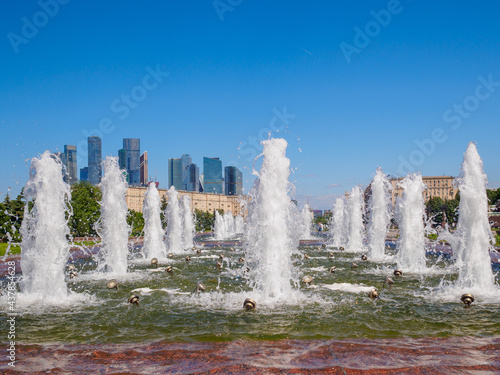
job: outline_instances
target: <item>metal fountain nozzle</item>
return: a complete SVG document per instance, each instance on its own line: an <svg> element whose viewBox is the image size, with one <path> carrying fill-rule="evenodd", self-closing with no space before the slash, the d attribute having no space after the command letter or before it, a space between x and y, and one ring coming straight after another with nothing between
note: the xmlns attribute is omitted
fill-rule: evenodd
<svg viewBox="0 0 500 375"><path fill-rule="evenodd" d="M351 269L359 268L358 267L358 265L357 264L353 262L351 265Z"/></svg>
<svg viewBox="0 0 500 375"><path fill-rule="evenodd" d="M193 246L192 249L194 251L196 251L197 250L196 246Z"/></svg>
<svg viewBox="0 0 500 375"><path fill-rule="evenodd" d="M133 296L129 297L128 302L131 304L137 305L138 307L139 303L139 296L135 295L131 295Z"/></svg>
<svg viewBox="0 0 500 375"><path fill-rule="evenodd" d="M151 261L151 265L156 266L154 267L158 267L158 259L156 258L152 258Z"/></svg>
<svg viewBox="0 0 500 375"><path fill-rule="evenodd" d="M188 262L192 259L191 258L190 256L186 256L185 261Z"/></svg>
<svg viewBox="0 0 500 375"><path fill-rule="evenodd" d="M474 298L472 294L463 294L461 297L461 301L467 306L472 306L470 305L474 302Z"/></svg>
<svg viewBox="0 0 500 375"><path fill-rule="evenodd" d="M334 253L332 252L330 252L329 255L330 258L333 258L334 257Z"/></svg>
<svg viewBox="0 0 500 375"><path fill-rule="evenodd" d="M165 269L165 273L168 275L172 275L173 273L173 267L171 266L167 266Z"/></svg>
<svg viewBox="0 0 500 375"><path fill-rule="evenodd" d="M331 274L335 274L336 268L335 266L332 266L329 271Z"/></svg>
<svg viewBox="0 0 500 375"><path fill-rule="evenodd" d="M174 254L173 256L173 253L169 253L168 256L169 258L173 258Z"/></svg>
<svg viewBox="0 0 500 375"><path fill-rule="evenodd" d="M202 250L201 252L201 249L197 249L196 252L197 254L201 254Z"/></svg>
<svg viewBox="0 0 500 375"><path fill-rule="evenodd" d="M373 288L369 293L369 297L372 299L376 299L379 298L379 294L376 288Z"/></svg>
<svg viewBox="0 0 500 375"><path fill-rule="evenodd" d="M340 251L344 251L345 250L343 246L340 246L339 249Z"/></svg>
<svg viewBox="0 0 500 375"><path fill-rule="evenodd" d="M244 258L242 257L240 257L238 261L241 263L245 262L244 261Z"/></svg>
<svg viewBox="0 0 500 375"><path fill-rule="evenodd" d="M109 280L106 284L107 288L110 289L114 289L118 290L118 284L116 280L114 279Z"/></svg>
<svg viewBox="0 0 500 375"><path fill-rule="evenodd" d="M222 255L221 253L219 256L220 259L223 259L224 257L223 253Z"/></svg>
<svg viewBox="0 0 500 375"><path fill-rule="evenodd" d="M307 275L303 277L302 282L306 284L307 285L311 285L311 283L312 283L314 279L309 275Z"/></svg>
<svg viewBox="0 0 500 375"><path fill-rule="evenodd" d="M205 285L201 282L197 282L194 292L204 292L205 290Z"/></svg>
<svg viewBox="0 0 500 375"><path fill-rule="evenodd" d="M244 300L243 306L246 311L255 310L256 308L256 302L252 299L248 298Z"/></svg>
<svg viewBox="0 0 500 375"><path fill-rule="evenodd" d="M309 258L308 254L304 254L304 258L305 260L309 259Z"/></svg>
<svg viewBox="0 0 500 375"><path fill-rule="evenodd" d="M361 259L364 261L366 261L368 259L366 254L362 254L364 255L361 255Z"/></svg>
<svg viewBox="0 0 500 375"><path fill-rule="evenodd" d="M78 275L74 269L71 269L69 273L70 280L71 279L72 279L78 276Z"/></svg>
<svg viewBox="0 0 500 375"><path fill-rule="evenodd" d="M402 270L398 269L394 270L394 275L397 277L401 277L403 274Z"/></svg>
<svg viewBox="0 0 500 375"><path fill-rule="evenodd" d="M221 270L222 268L222 263L218 261L217 260L216 265L217 270Z"/></svg>

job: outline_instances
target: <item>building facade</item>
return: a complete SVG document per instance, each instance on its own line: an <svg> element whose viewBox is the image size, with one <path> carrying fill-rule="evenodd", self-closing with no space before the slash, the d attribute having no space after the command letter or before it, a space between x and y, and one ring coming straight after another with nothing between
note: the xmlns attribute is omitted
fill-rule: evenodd
<svg viewBox="0 0 500 375"><path fill-rule="evenodd" d="M148 153L146 150L140 157L140 182L141 186L147 186L148 180Z"/></svg>
<svg viewBox="0 0 500 375"><path fill-rule="evenodd" d="M440 197L443 201L452 199L456 199L455 198L459 190L454 184L455 177L450 176L422 176L422 180L427 187L428 188L424 190L423 194L425 202L427 202L432 198L436 197ZM397 197L402 195L403 189L399 186L399 182L404 178L394 178L389 180L392 186L392 203L395 204Z"/></svg>
<svg viewBox="0 0 500 375"><path fill-rule="evenodd" d="M123 138L123 148L126 152L126 168L130 185L140 185L141 181L140 180L140 139L134 138Z"/></svg>
<svg viewBox="0 0 500 375"><path fill-rule="evenodd" d="M225 195L243 195L243 176L241 171L237 167L233 166L228 166L224 170L225 172L224 176L225 186Z"/></svg>
<svg viewBox="0 0 500 375"><path fill-rule="evenodd" d="M96 185L100 183L102 178L102 155L101 138L97 136L88 137L88 182L93 185Z"/></svg>
<svg viewBox="0 0 500 375"><path fill-rule="evenodd" d="M85 167L80 169L80 181L88 181L88 167Z"/></svg>
<svg viewBox="0 0 500 375"><path fill-rule="evenodd" d="M64 181L72 185L78 181L77 168L77 153L76 146L70 145L64 145L64 152L61 156L62 161L65 167Z"/></svg>
<svg viewBox="0 0 500 375"><path fill-rule="evenodd" d="M170 158L168 161L168 186L174 186L176 190L183 190L182 181L182 168L181 159L177 158Z"/></svg>
<svg viewBox="0 0 500 375"><path fill-rule="evenodd" d="M204 184L203 183L204 192L207 193L219 194L223 194L223 186L222 167L222 163L219 158L212 158L204 157L203 160Z"/></svg>
<svg viewBox="0 0 500 375"><path fill-rule="evenodd" d="M235 215L246 215L246 212L242 208L241 202L249 198L245 196L231 196L211 194L205 194L196 192L178 191L180 197L186 195L190 196L191 202L191 210L194 211L197 209L201 211L213 213L217 210L231 211ZM145 187L129 187L126 194L126 200L128 208L138 212L142 212L144 199L147 188ZM161 199L165 198L168 202L168 189L158 189Z"/></svg>

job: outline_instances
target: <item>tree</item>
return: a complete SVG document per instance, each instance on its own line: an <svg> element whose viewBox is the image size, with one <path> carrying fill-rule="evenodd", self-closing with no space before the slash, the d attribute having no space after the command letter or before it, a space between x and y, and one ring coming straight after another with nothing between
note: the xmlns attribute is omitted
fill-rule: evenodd
<svg viewBox="0 0 500 375"><path fill-rule="evenodd" d="M139 237L143 234L145 221L144 220L143 213L132 210L128 210L127 217L127 223L131 228L131 236L135 237Z"/></svg>
<svg viewBox="0 0 500 375"><path fill-rule="evenodd" d="M24 216L25 198L22 190L15 200L11 200L9 195L6 195L4 202L0 204L0 242L6 242L10 240L14 242L21 242L21 237L20 228Z"/></svg>
<svg viewBox="0 0 500 375"><path fill-rule="evenodd" d="M195 209L196 225L196 231L200 232L211 231L214 224L215 218L215 214L213 214L209 212L205 212L198 209Z"/></svg>
<svg viewBox="0 0 500 375"><path fill-rule="evenodd" d="M72 194L70 203L74 214L70 218L68 224L72 237L84 237L97 235L95 228L95 224L98 220L101 214L99 201L100 202L102 195L100 188L85 181L80 181L72 186Z"/></svg>
<svg viewBox="0 0 500 375"><path fill-rule="evenodd" d="M444 201L439 197L433 197L431 198L430 198L426 205L426 209L428 217L432 217L434 222L439 225L442 224L444 218L443 215Z"/></svg>

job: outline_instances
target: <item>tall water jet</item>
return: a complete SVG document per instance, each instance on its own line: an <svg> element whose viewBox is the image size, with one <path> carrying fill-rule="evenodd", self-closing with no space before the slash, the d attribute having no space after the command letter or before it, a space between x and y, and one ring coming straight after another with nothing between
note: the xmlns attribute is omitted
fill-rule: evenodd
<svg viewBox="0 0 500 375"><path fill-rule="evenodd" d="M376 173L371 184L371 196L369 202L370 217L368 227L368 246L370 259L379 260L385 257L385 240L389 225L390 225L390 199L389 190L391 185L380 167L376 169Z"/></svg>
<svg viewBox="0 0 500 375"><path fill-rule="evenodd" d="M166 257L166 247L163 240L164 232L161 222L161 201L159 193L156 187L156 183L150 183L145 195L143 206L143 212L145 224L144 227L144 242L143 253L146 258L157 258Z"/></svg>
<svg viewBox="0 0 500 375"><path fill-rule="evenodd" d="M222 240L227 237L227 230L226 221L224 217L224 215L222 215L217 211L215 212L214 229L214 238L217 240Z"/></svg>
<svg viewBox="0 0 500 375"><path fill-rule="evenodd" d="M486 193L487 177L483 169L483 162L478 153L475 143L470 142L464 155L460 176L457 180L460 193L459 214L457 229L454 236L457 240L457 246L453 249L456 254L457 265L460 269L456 285L463 288L472 288L484 291L495 289L494 276L492 270L489 252L493 247L494 240L488 220L488 201Z"/></svg>
<svg viewBox="0 0 500 375"><path fill-rule="evenodd" d="M195 228L194 220L194 216L191 207L191 201L190 196L186 195L182 197L182 208L181 212L182 212L183 225L182 244L185 249L192 248L193 246L193 239Z"/></svg>
<svg viewBox="0 0 500 375"><path fill-rule="evenodd" d="M167 222L167 228L166 243L168 252L175 254L182 253L182 222L180 208L178 197L178 193L173 185L168 189L168 203L166 212Z"/></svg>
<svg viewBox="0 0 500 375"><path fill-rule="evenodd" d="M306 203L300 212L300 231L299 229L301 239L309 239L311 236L311 231L312 219L311 215L310 206Z"/></svg>
<svg viewBox="0 0 500 375"><path fill-rule="evenodd" d="M24 210L24 218L21 228L23 239L21 244L22 254L20 264L23 275L20 285L22 294L27 296L31 302L38 299L47 302L57 303L65 300L69 294L65 280L65 267L69 254L69 244L67 238L69 232L66 215L71 194L70 186L63 181L62 164L58 157L46 151L40 157L31 159L30 177L24 189L24 193L27 201Z"/></svg>
<svg viewBox="0 0 500 375"><path fill-rule="evenodd" d="M96 228L99 235L101 237L102 243L98 268L98 272L103 272L117 274L123 274L127 273L128 240L130 229L127 223L127 217L128 209L126 201L126 194L128 186L124 172L119 168L118 157L112 157L108 156L103 163L103 175L101 183L102 194L101 209L101 216Z"/></svg>
<svg viewBox="0 0 500 375"><path fill-rule="evenodd" d="M244 233L244 221L243 216L239 215L235 217L235 234L240 234Z"/></svg>
<svg viewBox="0 0 500 375"><path fill-rule="evenodd" d="M258 177L250 193L251 199L247 229L247 241L245 247L246 261L250 268L249 276L254 289L263 293L264 297L272 300L285 302L292 293L292 282L296 282L291 257L293 253L297 251L298 237L294 231L294 223L291 219L294 206L288 194L290 186L288 179L290 172L290 161L285 155L287 143L284 139L270 139L262 142L263 148L263 160L260 173L254 170L254 174Z"/></svg>
<svg viewBox="0 0 500 375"><path fill-rule="evenodd" d="M423 191L425 188L421 174L411 173L399 183L403 190L402 195L398 197L396 204L396 219L398 223L400 235L397 245L397 251L396 258L399 268L407 272L420 272L426 268L425 231L425 207L423 195Z"/></svg>
<svg viewBox="0 0 500 375"><path fill-rule="evenodd" d="M347 200L348 233L348 240L346 250L352 252L360 252L364 251L363 243L364 235L364 231L363 214L365 206L363 196L363 192L360 186L354 186L352 189Z"/></svg>
<svg viewBox="0 0 500 375"><path fill-rule="evenodd" d="M338 247L346 245L347 239L347 233L345 205L345 200L341 197L337 197L333 208L333 212L331 226L332 245Z"/></svg>

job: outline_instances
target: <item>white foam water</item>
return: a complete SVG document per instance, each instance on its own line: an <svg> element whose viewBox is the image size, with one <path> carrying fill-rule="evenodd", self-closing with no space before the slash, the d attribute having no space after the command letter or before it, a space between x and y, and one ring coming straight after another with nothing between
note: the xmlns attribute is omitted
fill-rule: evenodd
<svg viewBox="0 0 500 375"><path fill-rule="evenodd" d="M347 225L345 207L345 201L343 197L337 197L333 209L332 221L331 226L331 230L332 241L331 245L337 247L346 246L347 240Z"/></svg>
<svg viewBox="0 0 500 375"><path fill-rule="evenodd" d="M367 230L368 236L368 255L371 260L382 260L386 258L385 251L385 240L391 218L390 211L390 199L389 190L390 184L386 176L383 172L382 168L378 167L371 184L371 196L369 202L369 208L370 216Z"/></svg>
<svg viewBox="0 0 500 375"><path fill-rule="evenodd" d="M144 240L143 253L146 258L155 258L166 257L166 247L163 240L164 232L161 222L161 201L159 193L154 182L150 183L146 192L143 207L143 212L145 224L144 227Z"/></svg>
<svg viewBox="0 0 500 375"><path fill-rule="evenodd" d="M168 253L178 254L183 252L182 245L182 235L183 231L182 224L181 212L179 202L178 193L173 185L168 190L168 203L166 211L167 223L166 245Z"/></svg>
<svg viewBox="0 0 500 375"><path fill-rule="evenodd" d="M182 208L181 213L183 222L183 226L182 243L184 248L188 249L192 248L194 244L193 240L195 228L194 215L191 209L191 200L189 196L186 195L182 197Z"/></svg>
<svg viewBox="0 0 500 375"><path fill-rule="evenodd" d="M103 163L103 176L101 184L102 193L101 208L101 216L96 228L102 242L97 271L117 275L126 274L128 265L127 261L128 253L128 238L130 233L130 229L127 223L127 217L128 209L126 201L126 194L128 186L124 172L119 168L118 157L112 157L108 156Z"/></svg>
<svg viewBox="0 0 500 375"><path fill-rule="evenodd" d="M363 214L365 207L363 196L363 192L360 186L353 187L347 200L348 233L348 240L346 248L346 252L364 252L365 250L363 243L365 229L363 221Z"/></svg>

